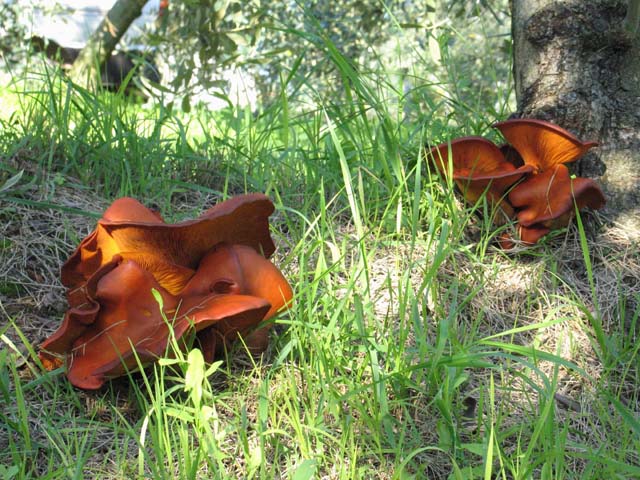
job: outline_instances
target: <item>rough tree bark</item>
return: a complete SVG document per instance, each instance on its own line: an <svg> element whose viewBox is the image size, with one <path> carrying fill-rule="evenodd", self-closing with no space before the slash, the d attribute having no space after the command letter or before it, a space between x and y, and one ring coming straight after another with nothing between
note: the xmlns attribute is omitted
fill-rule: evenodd
<svg viewBox="0 0 640 480"><path fill-rule="evenodd" d="M582 176L599 178L608 199L607 211L619 221L640 228L640 41L633 18L625 20L628 2L619 0L510 0L511 5L514 46L514 72L519 116L552 121L571 131L583 140L599 141L600 145L576 164L576 173ZM630 0L633 6L637 6L637 0Z"/></svg>
<svg viewBox="0 0 640 480"><path fill-rule="evenodd" d="M100 71L121 38L134 20L141 15L141 11L147 0L117 0L90 38L78 57L73 64L69 74L74 82L89 88L94 88L98 85L100 78Z"/></svg>

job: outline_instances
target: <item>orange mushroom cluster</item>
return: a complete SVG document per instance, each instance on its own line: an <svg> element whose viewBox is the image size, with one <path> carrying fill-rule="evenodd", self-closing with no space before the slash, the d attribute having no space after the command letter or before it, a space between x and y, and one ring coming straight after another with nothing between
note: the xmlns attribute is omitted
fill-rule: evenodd
<svg viewBox="0 0 640 480"><path fill-rule="evenodd" d="M513 218L517 219L517 227L520 240L527 244L533 244L552 230L567 226L575 211L574 204L579 209L585 208L598 209L604 206L605 198L600 188L593 180L585 178L572 178L565 164L575 161L597 144L593 142L582 142L570 133L558 126L545 121L530 119L511 119L494 125L509 143L500 147L483 138L474 136L459 138L431 149L429 155L431 163L443 176L452 178L462 193L466 201L473 204L484 194L497 213L494 222L500 225Z"/></svg>
<svg viewBox="0 0 640 480"><path fill-rule="evenodd" d="M291 287L278 269L268 259L275 250L269 231L268 218L275 209L270 200L262 194L250 194L232 198L213 207L196 219L175 224L166 224L160 215L131 198L119 198L107 209L92 233L84 239L62 268L61 279L66 288L69 306L62 324L41 346L40 357L45 368L54 369L66 363L67 377L73 385L86 389L98 389L107 380L137 369L138 361L145 366L163 356L172 335L179 341L194 333L206 360L210 361L240 335L251 351L262 352L268 344L268 327L254 328L290 303L292 295Z"/></svg>

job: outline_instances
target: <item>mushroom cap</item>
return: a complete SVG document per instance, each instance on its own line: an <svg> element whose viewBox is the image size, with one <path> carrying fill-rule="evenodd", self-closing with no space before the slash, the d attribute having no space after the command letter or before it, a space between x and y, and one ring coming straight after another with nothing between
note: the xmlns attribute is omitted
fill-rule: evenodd
<svg viewBox="0 0 640 480"><path fill-rule="evenodd" d="M511 206L504 201L505 191L529 172L533 171L533 167L527 165L516 167L504 158L502 151L493 143L481 137L470 136L456 139L449 143L445 143L431 149L430 154L433 163L440 173L446 176L449 171L447 159L449 158L449 147L451 152L451 163L452 177L463 194L466 201L473 204L479 200L485 192L488 200L502 211L506 217L511 217L514 212Z"/></svg>
<svg viewBox="0 0 640 480"><path fill-rule="evenodd" d="M100 279L119 265L122 260L121 256L115 256L112 260L95 271L84 284L67 292L67 299L70 307L65 314L63 321L56 331L43 342L40 347L39 357L46 369L51 370L64 364L63 355L67 352L71 351L74 341L85 332L90 325L94 323L100 310L100 305L96 299L97 285Z"/></svg>
<svg viewBox="0 0 640 480"><path fill-rule="evenodd" d="M266 299L271 306L270 310L265 314L265 318L270 318L289 303L293 295L291 287L278 268L271 262L251 248L243 245L231 245L223 243L218 245L203 258L196 273L190 280L181 293L183 297L202 295L214 292L221 294L244 294L251 295Z"/></svg>
<svg viewBox="0 0 640 480"><path fill-rule="evenodd" d="M292 297L292 291L287 281L273 264L249 247L222 244L207 254L179 297L172 295L162 287L152 275L134 261L117 256L108 264L100 268L81 289L74 293L75 301L84 301L86 306L81 315L73 314L76 309L70 308L61 327L41 345L41 359L49 369L62 365L61 355L67 355L68 377L75 386L86 389L99 388L107 379L116 377L138 367L137 357L143 366L163 355L171 334L178 340L190 330L196 331L206 360L212 361L218 348L226 346L240 335L245 337L246 344L254 352L265 350L267 343L267 327L251 333L251 330L289 304ZM154 289L162 296L163 314L153 293Z"/></svg>
<svg viewBox="0 0 640 480"><path fill-rule="evenodd" d="M466 180L472 181L493 180L498 183L502 181L508 186L515 182L519 177L533 170L530 166L520 170L506 160L501 150L490 141L478 136L460 137L448 143L441 144L431 149L430 156L434 165L445 176L448 171L449 146L451 149L452 179L461 181Z"/></svg>
<svg viewBox="0 0 640 480"><path fill-rule="evenodd" d="M164 354L170 337L180 340L187 332L202 336L200 342L206 358L212 360L218 346L227 344L241 335L246 336L246 344L255 351L265 350L268 338L268 328L251 331L262 322L290 304L293 294L289 284L280 272L267 258L275 249L269 231L268 218L274 208L269 199L260 193L233 198L210 209L196 219L172 225L166 224L160 215L131 198L117 199L105 212L94 231L86 237L62 268L62 279L68 290L69 308L60 327L41 346L40 358L47 369L54 369L66 361L68 378L77 387L89 389L99 388L107 379L116 377L153 361ZM153 295L160 294L161 302Z"/></svg>
<svg viewBox="0 0 640 480"><path fill-rule="evenodd" d="M265 299L271 306L261 320L267 320L289 305L293 296L291 287L280 271L269 261L249 247L241 245L220 244L204 257L196 274L188 283L182 294L186 296L202 294L211 291L239 295L249 295ZM230 322L225 320L214 325L210 328L198 333L198 340L206 360L211 361L222 346L226 347L240 335L251 352L256 353L264 351L267 346L269 325L250 332L257 324L243 324L236 321Z"/></svg>
<svg viewBox="0 0 640 480"><path fill-rule="evenodd" d="M67 350L67 375L72 384L80 388L91 389L99 388L108 379L123 375L128 370L138 369L138 359L143 366L162 356L172 334L177 341L189 330L199 331L223 320L233 325L257 325L264 317L270 306L267 300L249 295L226 295L208 291L201 295L194 295L180 299L173 296L160 286L153 276L131 260L121 260L119 264L100 278L95 291L95 299L101 306L93 322L80 331L67 328L63 331L68 340L73 337L71 348ZM152 290L158 291L162 299L162 312ZM52 348L52 342L42 346Z"/></svg>
<svg viewBox="0 0 640 480"><path fill-rule="evenodd" d="M511 190L508 197L513 206L520 209L517 214L518 221L522 227L528 228L536 225L551 228L566 226L574 211L574 201L579 210L585 207L598 209L605 205L605 198L600 188L593 180L585 178L578 178L572 179L566 165L558 164L552 168L531 177L521 183Z"/></svg>
<svg viewBox="0 0 640 480"><path fill-rule="evenodd" d="M534 167L535 172L541 172L552 168L556 165L575 161L591 148L598 145L596 142L582 142L572 134L559 126L545 121L533 119L512 119L494 124L494 127L498 129L509 143L521 156L525 165L529 165Z"/></svg>
<svg viewBox="0 0 640 480"><path fill-rule="evenodd" d="M84 282L99 268L107 263L116 255L134 260L153 273L165 288L175 294L185 285L203 256L213 247L222 242L245 245L253 248L268 258L276 250L269 232L268 218L275 208L269 198L261 194L250 194L234 197L211 208L196 219L174 224L166 224L159 215L133 199L125 197L117 200L107 209L93 232L82 241L80 245L63 266L61 272L62 283L70 289Z"/></svg>

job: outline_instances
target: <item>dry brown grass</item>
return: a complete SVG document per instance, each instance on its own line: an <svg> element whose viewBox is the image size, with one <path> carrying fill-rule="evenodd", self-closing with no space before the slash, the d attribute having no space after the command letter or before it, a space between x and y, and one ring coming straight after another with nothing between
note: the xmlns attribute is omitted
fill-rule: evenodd
<svg viewBox="0 0 640 480"><path fill-rule="evenodd" d="M616 224L597 214L586 214L584 218L589 236L588 241L593 269L593 294L585 264L578 228L573 224L566 233L548 241L544 247L521 247L506 253L496 246L480 258L465 252L457 252L439 268L437 293L421 290L423 266L430 253L424 246L399 245L378 249L369 266L372 297L375 311L384 322L399 316L397 292L407 289L423 293L435 332L439 316L458 305L434 307L440 302L448 300L447 290L450 285L458 285L456 301L469 294L470 302L457 313L459 338L486 338L509 330L537 324L548 325L495 339L519 345L531 346L562 358L577 366L585 375L551 361L539 360L535 371L504 361L499 372L482 369L471 370L458 406L461 412L466 408L465 401L487 394L490 376L495 377L497 409L502 415L501 430L531 422L539 413L538 391L532 385L544 390L544 384L557 376L556 413L559 422L569 426L568 441L591 445L595 451L606 439L610 425L598 420L597 408L602 408L602 390L619 393L619 400L633 411L640 414L640 400L637 383L640 373L640 361L635 361L627 372L613 371L603 363L587 313L600 317L605 332L616 344L622 336L633 346L639 342L639 328L632 329L632 318L640 313L640 231L630 230L628 225ZM425 406L432 399L414 397L416 422L421 426L426 443L437 443L436 420ZM588 461L573 459L571 469L580 472ZM515 436L503 446L507 452L519 444L519 439ZM473 419L465 426L476 432L484 426ZM410 335L409 346L415 343Z"/></svg>

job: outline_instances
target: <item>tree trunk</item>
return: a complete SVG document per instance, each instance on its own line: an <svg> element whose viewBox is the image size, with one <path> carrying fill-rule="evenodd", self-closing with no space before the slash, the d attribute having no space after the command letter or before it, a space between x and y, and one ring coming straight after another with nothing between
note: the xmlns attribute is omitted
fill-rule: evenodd
<svg viewBox="0 0 640 480"><path fill-rule="evenodd" d="M71 68L70 76L74 82L92 89L99 84L101 70L117 44L126 31L134 20L141 15L141 10L148 0L117 0L92 35Z"/></svg>
<svg viewBox="0 0 640 480"><path fill-rule="evenodd" d="M512 24L514 47L514 73L519 116L543 119L556 123L577 135L580 139L597 141L601 144L579 161L574 168L577 175L598 178L604 188L608 203L607 211L621 221L640 228L640 42L635 32L625 27L627 1L615 0L511 0Z"/></svg>

